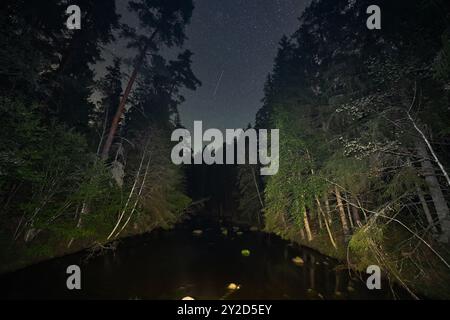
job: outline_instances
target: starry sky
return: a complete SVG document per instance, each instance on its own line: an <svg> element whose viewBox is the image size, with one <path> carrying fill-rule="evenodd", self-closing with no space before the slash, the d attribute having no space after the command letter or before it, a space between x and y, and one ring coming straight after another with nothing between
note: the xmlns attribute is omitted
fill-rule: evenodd
<svg viewBox="0 0 450 320"><path fill-rule="evenodd" d="M183 47L190 50L194 53L192 69L203 85L195 91L183 91L186 100L179 108L183 125L192 130L194 120L202 120L205 128L242 128L253 122L257 111L261 106L265 79L272 68L279 41L284 34L290 35L299 27L298 19L310 0L194 0L195 6L191 22L186 31L188 39ZM126 0L117 0L117 7L125 22L132 25L131 17L126 11Z"/></svg>
<svg viewBox="0 0 450 320"><path fill-rule="evenodd" d="M249 122L253 123L257 111L261 106L264 84L267 74L271 72L279 41L283 34L291 35L299 26L298 20L309 0L195 0L195 8L191 23L187 29L188 42L184 45L194 53L193 70L203 85L196 92L185 92L186 101L180 108L182 122L187 128L191 128L194 120L203 120L205 128L217 128L221 129L246 127Z"/></svg>

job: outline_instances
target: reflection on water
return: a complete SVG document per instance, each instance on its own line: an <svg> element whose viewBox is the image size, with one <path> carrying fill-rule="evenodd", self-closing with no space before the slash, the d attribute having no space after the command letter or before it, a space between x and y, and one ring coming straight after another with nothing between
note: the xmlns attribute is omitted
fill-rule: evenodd
<svg viewBox="0 0 450 320"><path fill-rule="evenodd" d="M223 235L218 225L209 225L200 236L192 235L195 226L191 223L182 225L170 231L156 231L151 234L123 241L115 251L91 259L86 263L82 263L87 253L82 253L42 263L17 272L0 277L0 294L1 298L63 299L180 299L185 296L191 296L197 299L392 299L392 294L386 283L383 290L369 291L357 276L350 277L348 270L336 271L337 262L314 251L290 244L273 235L245 230L242 235L238 235L230 228L228 235ZM72 264L80 265L82 272L82 291L70 291L66 289L66 267ZM300 268L291 261L294 256L299 256L306 262ZM240 289L231 292L226 287L231 283L240 284ZM250 256L244 257L240 252L244 249L250 250Z"/></svg>

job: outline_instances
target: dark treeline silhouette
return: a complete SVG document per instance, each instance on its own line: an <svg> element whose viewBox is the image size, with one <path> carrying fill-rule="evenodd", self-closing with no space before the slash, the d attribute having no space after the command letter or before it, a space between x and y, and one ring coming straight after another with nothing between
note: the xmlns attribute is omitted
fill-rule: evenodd
<svg viewBox="0 0 450 320"><path fill-rule="evenodd" d="M238 218L236 215L238 207L237 206L237 184L238 180L237 173L237 164L217 164L208 165L204 163L196 165L194 164L186 166L188 193L191 198L198 201L205 200L205 213L213 216L218 220L227 220L229 223ZM227 152L230 148L234 148L235 162L237 158L237 149L236 145L228 145L224 143L221 151L217 150L216 152L222 152L225 160Z"/></svg>
<svg viewBox="0 0 450 320"><path fill-rule="evenodd" d="M260 200L255 205L255 200L263 197L260 190L262 181L258 164L250 164L249 145L250 139L241 137L235 139L233 144L224 143L220 150L215 151L222 155L225 163L228 153L234 154L233 164L214 164L210 165L204 164L193 164L185 166L187 177L188 193L191 198L197 201L204 200L206 205L205 210L207 214L215 216L218 220L227 220L227 222L237 224L244 224L251 226L262 227L263 219L261 215L262 205ZM244 138L245 164L238 164L239 141L240 143ZM252 128L250 123L244 131ZM194 163L193 157L191 163Z"/></svg>

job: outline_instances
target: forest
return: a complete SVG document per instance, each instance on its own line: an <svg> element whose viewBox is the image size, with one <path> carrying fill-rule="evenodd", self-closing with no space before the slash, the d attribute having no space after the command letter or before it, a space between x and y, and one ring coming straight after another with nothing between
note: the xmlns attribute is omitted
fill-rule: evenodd
<svg viewBox="0 0 450 320"><path fill-rule="evenodd" d="M379 266L391 289L398 288L410 299L428 298L450 299L450 10L450 2L442 0L380 0L376 2L382 9L382 30L369 30L365 27L369 0L312 0L299 18L296 31L280 38L272 70L265 79L264 96L252 123L239 123L241 129L279 129L279 171L272 176L261 176L259 164L176 165L171 161L172 131L186 128L180 116L186 92L193 92L203 85L191 67L196 54L185 47L186 30L196 9L193 0L128 0L127 13L137 22L135 26L124 23L113 0L50 0L38 3L22 0L3 0L0 5L0 105L2 117L0 135L0 274L87 249L92 254L102 251L115 251L124 238L173 230L200 215L221 224L220 231L224 236L240 236L242 229L277 236L292 244L314 250L339 262L337 267L363 273L370 264ZM66 28L66 9L70 4L82 7L82 29L73 31ZM105 52L118 41L126 44L127 54L116 53L105 60ZM194 230L198 235L207 231L207 225L199 223Z"/></svg>
<svg viewBox="0 0 450 320"><path fill-rule="evenodd" d="M1 134L1 193L2 205L1 232L3 269L22 263L74 251L94 244L101 245L120 236L145 232L158 227L166 227L176 222L190 201L183 189L183 176L181 170L170 162L170 135L173 129L180 126L177 107L183 100L180 90L185 87L193 91L200 83L190 69L192 52L181 48L185 38L184 29L192 14L193 4L189 1L142 1L130 2L129 9L141 23L140 30L121 24L113 1L69 1L84 8L83 27L79 30L65 29L67 1L51 0L44 4L25 1L3 1L1 7L2 44L1 54L1 112L5 121ZM96 79L92 66L102 60L102 49L119 37L123 38L136 57L130 61L116 56L107 67L103 77ZM179 54L172 60L165 59L160 52L165 48L176 48ZM130 75L124 75L121 66L126 63L132 64L134 69ZM92 103L91 96L95 93L102 97L97 104Z"/></svg>
<svg viewBox="0 0 450 320"><path fill-rule="evenodd" d="M256 116L256 127L275 127L280 129L280 172L264 183L264 208L265 228L284 237L293 238L345 259L357 268L375 261L412 294L415 290L448 296L448 250L450 221L448 202L449 178L446 170L449 164L449 43L449 4L442 1L382 1L384 26L382 30L368 33L358 32L359 15L368 5L368 1L316 1L303 13L301 26L293 35L282 39L273 70L266 82L264 104ZM244 189L247 194L242 205L252 196Z"/></svg>

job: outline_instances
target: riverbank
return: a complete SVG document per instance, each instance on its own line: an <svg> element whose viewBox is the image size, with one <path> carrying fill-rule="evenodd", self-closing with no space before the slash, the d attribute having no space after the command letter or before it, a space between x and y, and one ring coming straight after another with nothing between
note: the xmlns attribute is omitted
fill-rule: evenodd
<svg viewBox="0 0 450 320"><path fill-rule="evenodd" d="M385 244L379 247L380 253L373 252L368 242L362 243L360 239L363 232L367 236L364 230L359 230L346 243L343 236L336 238L337 248L333 248L326 233L317 234L311 241L302 238L299 232L292 232L283 236L286 240L294 242L302 246L316 250L322 254L336 259L341 262L341 268L345 266L357 272L365 273L367 266L374 264L380 266L384 277L390 282L411 291L410 298L450 299L450 289L448 285L450 281L449 270L437 255L428 248L425 243L421 242L414 248L416 254L400 250L396 247L390 247ZM386 230L385 239L395 240L398 244L404 241L405 236L396 226ZM441 246L438 250L443 254L443 258L450 262L450 254Z"/></svg>
<svg viewBox="0 0 450 320"><path fill-rule="evenodd" d="M0 254L0 259L2 263L0 266L0 274L12 272L43 262L53 259L59 258L86 250L90 250L94 251L102 248L114 248L121 240L132 237L150 233L162 226L149 225L145 226L140 226L136 223L130 228L125 229L117 238L110 240L106 239L108 234L106 229L101 233L96 236L92 236L85 238L80 238L73 241L67 238L62 239L50 234L44 235L36 239L30 243L25 243L24 241L14 242L6 237L3 233L0 238L0 246L3 250ZM178 222L183 221L180 216ZM165 226L167 229L171 226Z"/></svg>

